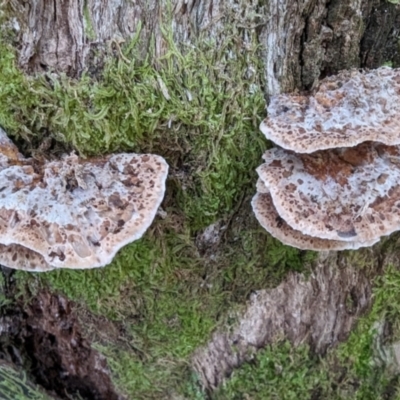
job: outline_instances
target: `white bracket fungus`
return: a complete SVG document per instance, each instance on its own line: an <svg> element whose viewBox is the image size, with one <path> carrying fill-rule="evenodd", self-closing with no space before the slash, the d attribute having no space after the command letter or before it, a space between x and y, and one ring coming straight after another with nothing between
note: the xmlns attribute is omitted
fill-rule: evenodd
<svg viewBox="0 0 400 400"><path fill-rule="evenodd" d="M121 247L140 238L150 225L164 196L168 165L162 157L149 154L120 154L84 160L75 155L65 156L62 160L41 163L33 159L23 158L4 132L0 131L0 240L1 250L0 263L12 268L41 271L56 268L90 268L103 266L109 263Z"/></svg>
<svg viewBox="0 0 400 400"><path fill-rule="evenodd" d="M273 236L285 244L296 248L319 251L334 250L357 249L366 246L371 246L380 239L373 240L369 242L359 242L332 240L324 239L303 234L299 231L294 229L286 223L284 219L280 217L274 205L270 194L266 191L262 192L259 191L252 199L252 205L255 215L261 226Z"/></svg>
<svg viewBox="0 0 400 400"><path fill-rule="evenodd" d="M400 146L388 146L374 142L367 142L353 148L337 149L322 151L311 154L295 154L286 150L275 148L267 151L264 155L265 163L256 170L270 194L277 212L282 219L294 229L306 235L324 239L362 243L376 242L381 236L387 235L400 228L400 188L398 184L400 177Z"/></svg>
<svg viewBox="0 0 400 400"><path fill-rule="evenodd" d="M319 150L333 148L354 146L365 141L377 141L389 145L395 145L400 144L400 69L394 69L383 67L378 69L363 72L358 70L342 71L337 75L323 79L314 93L310 95L303 95L283 94L272 97L268 109L268 118L261 123L260 128L266 137L285 149L292 150L299 153L309 153Z"/></svg>
<svg viewBox="0 0 400 400"><path fill-rule="evenodd" d="M344 71L335 76L324 79L313 96L295 95L280 95L273 97L268 108L269 117L260 126L264 134L283 148L273 148L264 154L265 163L257 169L260 179L257 185L257 193L252 202L254 212L261 225L274 236L286 244L303 249L324 250L354 249L374 244L383 236L400 229L400 121L400 69L381 68L373 71Z"/></svg>

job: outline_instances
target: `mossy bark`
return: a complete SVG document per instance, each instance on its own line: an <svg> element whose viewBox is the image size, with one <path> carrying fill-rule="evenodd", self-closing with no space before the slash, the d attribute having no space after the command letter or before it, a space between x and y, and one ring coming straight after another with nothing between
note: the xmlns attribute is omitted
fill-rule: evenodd
<svg viewBox="0 0 400 400"><path fill-rule="evenodd" d="M172 24L174 41L180 46L193 43L200 37L206 41L213 41L216 46L223 45L226 34L232 21L240 27L241 37L236 38L239 52L241 46L246 46L246 38L256 31L262 49L261 53L267 85L265 89L267 94L311 88L319 78L345 69L357 67L375 68L388 61L400 66L399 48L400 6L385 0L352 0L344 3L339 0L304 0L299 2L274 0L228 1L217 0L187 1L170 0L141 2L92 0L88 1L74 0L48 2L44 0L39 0L29 3L18 0L12 0L9 7L10 14L18 24L19 61L21 66L29 71L54 70L76 75L87 69L97 69L99 48L109 45L116 45L137 35L144 56L148 51L149 47L154 44L157 56L162 56L167 49L163 32L166 24Z"/></svg>
<svg viewBox="0 0 400 400"><path fill-rule="evenodd" d="M11 39L18 49L19 66L29 74L41 72L63 72L75 78L84 73L101 78L104 57L112 53L122 58L121 43L135 39L143 57L152 52L154 64L169 52L172 40L183 53L200 40L217 48L226 46L227 34L232 45L228 52L242 53L253 37L257 38L265 85L264 92L266 97L277 93L311 89L319 79L343 69L358 67L376 68L386 62L400 67L399 35L400 25L400 6L387 1L371 0L353 0L345 2L338 0L275 0L225 1L221 0L153 1L56 0L52 2L37 0L28 3L21 0L11 0L6 7L7 22L13 33ZM395 252L396 236L369 250L332 254L315 262L311 277L293 273L277 288L254 295L250 306L239 327L232 333L217 333L208 346L197 350L192 358L192 366L199 376L204 388L214 388L228 374L251 356L252 352L279 337L285 336L295 343L309 343L318 351L322 352L347 336L357 318L366 311L371 303L371 278L379 274L389 261L396 263ZM185 246L201 253L203 248L212 249L205 257L205 265L212 265L221 247L232 237L233 243L241 233L233 233L238 210L244 208L235 204L224 228L223 236L217 228L217 239L212 245L192 238ZM193 166L180 166L182 160L171 160L176 169L174 179L179 183L179 175L185 175ZM168 205L177 215L181 211L174 199L168 198ZM254 65L249 64L245 74L254 74ZM237 225L243 230L246 226L246 222ZM230 35L235 25L235 36ZM242 251L238 246L235 251Z"/></svg>
<svg viewBox="0 0 400 400"><path fill-rule="evenodd" d="M306 277L302 274L292 273L276 288L258 291L252 294L246 312L238 315L239 324L233 329L216 332L209 343L195 352L192 363L206 389L216 389L229 374L244 362L252 359L256 351L279 340L287 339L296 346L307 344L318 354L323 354L338 343L346 339L358 318L370 308L372 300L372 287L374 278L383 273L385 267L391 263L399 264L399 260L394 258L397 238L395 234L391 239L385 241L371 248L347 252L332 252L320 253L318 259L313 263L311 275Z"/></svg>

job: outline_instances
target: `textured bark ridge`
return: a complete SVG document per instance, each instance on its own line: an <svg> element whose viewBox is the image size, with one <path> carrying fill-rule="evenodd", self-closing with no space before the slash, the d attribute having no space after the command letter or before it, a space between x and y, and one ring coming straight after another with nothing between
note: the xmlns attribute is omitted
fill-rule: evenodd
<svg viewBox="0 0 400 400"><path fill-rule="evenodd" d="M139 2L122 1L72 0L61 1L57 0L50 2L43 0L37 0L28 3L17 0L10 3L10 14L19 22L21 46L19 60L21 66L29 71L55 70L65 72L72 76L79 74L88 64L91 59L97 64L98 60L93 60L91 50L95 51L99 47L105 47L108 41L114 40L117 44L125 39L133 37L142 25L144 34L142 38L143 48L147 47L147 41L152 33L156 32L154 24L159 13L157 1Z"/></svg>
<svg viewBox="0 0 400 400"><path fill-rule="evenodd" d="M213 39L217 45L223 42L230 24L240 28L243 42L256 31L261 45L267 84L266 91L268 95L312 87L320 77L353 67L375 68L387 60L399 65L400 61L398 40L400 25L400 5L378 0L353 0L345 2L338 0L305 0L298 2L287 0L273 0L268 2L207 0L197 1L156 1L140 2L136 1L72 0L48 2L44 0L36 0L28 3L21 0L12 0L7 13L18 22L12 26L18 27L21 46L19 59L20 65L30 71L55 70L76 75L100 62L94 51L112 44L118 48L120 42L131 38L140 32L140 45L144 55L148 50L150 41L153 37L157 55L162 55L167 45L161 29L171 24L176 44L192 44L200 35L204 40Z"/></svg>
<svg viewBox="0 0 400 400"><path fill-rule="evenodd" d="M269 2L269 19L261 33L261 42L265 44L264 56L266 63L265 69L268 94L272 95L284 92L290 92L296 89L311 89L319 78L336 73L341 70L356 67L376 68L386 61L399 62L398 32L400 27L400 7L385 1L356 0L345 2L338 0L308 0L297 2L276 0Z"/></svg>
<svg viewBox="0 0 400 400"><path fill-rule="evenodd" d="M192 359L192 364L204 387L211 390L217 387L225 377L244 362L250 359L255 352L277 339L286 338L296 345L309 343L317 353L323 353L330 347L346 339L358 317L366 311L371 303L371 279L373 274L378 274L378 248L364 250L363 255L376 262L372 272L358 266L352 266L336 251L321 256L309 279L298 273L290 274L287 279L274 289L258 291L251 296L247 309L243 314L238 316L239 322L232 332L216 332L207 345L197 350Z"/></svg>

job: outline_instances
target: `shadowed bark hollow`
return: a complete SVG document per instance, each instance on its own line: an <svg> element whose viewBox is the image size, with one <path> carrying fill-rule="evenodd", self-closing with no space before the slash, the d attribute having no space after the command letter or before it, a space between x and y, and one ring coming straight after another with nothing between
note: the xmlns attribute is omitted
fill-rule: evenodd
<svg viewBox="0 0 400 400"><path fill-rule="evenodd" d="M114 388L109 375L109 369L105 357L91 347L90 339L85 339L75 313L74 305L62 296L42 291L28 303L3 306L1 311L0 320L1 333L0 338L0 359L4 359L15 364L19 370L29 370L36 383L50 392L55 399L67 399L76 398L88 400L126 400L126 397L118 393ZM3 397L3 392L0 392L0 399L12 397Z"/></svg>
<svg viewBox="0 0 400 400"><path fill-rule="evenodd" d="M143 54L147 52L153 37L157 55L162 55L166 48L162 27L172 26L174 39L179 45L194 43L197 38L213 40L217 46L223 43L228 26L233 24L239 28L243 39L256 32L260 44L266 80L266 94L273 94L311 88L320 77L353 67L375 68L389 61L400 66L399 47L400 7L385 0L354 0L343 2L339 0L303 0L294 2L290 0L257 0L243 1L203 0L141 1L115 0L111 1L97 0L57 0L50 2L43 0L24 1L20 0L10 0L7 11L12 25L18 32L19 64L28 71L54 70L65 72L74 77L99 60L93 54L108 45L130 39L137 34L141 35L139 41Z"/></svg>

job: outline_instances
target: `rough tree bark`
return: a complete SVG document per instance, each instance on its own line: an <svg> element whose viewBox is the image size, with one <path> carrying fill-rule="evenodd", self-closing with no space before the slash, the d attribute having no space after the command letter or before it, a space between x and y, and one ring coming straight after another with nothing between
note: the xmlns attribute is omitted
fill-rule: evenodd
<svg viewBox="0 0 400 400"><path fill-rule="evenodd" d="M317 79L344 69L355 67L375 68L388 61L400 66L399 44L400 20L400 6L385 0L353 0L345 2L338 0L265 1L261 0L241 1L203 0L141 1L115 0L111 1L97 0L73 0L48 2L44 0L34 0L30 2L19 0L9 0L9 19L19 32L19 64L28 71L54 70L63 71L71 75L78 75L92 63L91 51L114 41L118 42L131 38L140 31L141 48L145 54L153 37L157 53L161 56L166 48L161 26L171 23L176 44L190 43L200 36L205 39L213 39L217 45L223 42L227 24L235 23L241 28L243 41L255 31L262 47L262 56L267 84L265 90L268 95L312 87Z"/></svg>
<svg viewBox="0 0 400 400"><path fill-rule="evenodd" d="M147 52L150 42L154 40L157 55L162 55L167 47L162 32L163 25L172 24L174 41L179 45L193 43L197 38L212 39L217 46L223 43L228 24L237 24L240 28L242 46L246 45L247 37L256 35L261 46L260 54L264 67L266 97L277 93L311 89L319 79L343 69L357 67L375 68L390 61L393 66L400 66L400 6L385 0L269 0L165 0L161 1L121 0L55 0L51 2L44 0L8 0L9 23L17 30L20 66L29 73L41 71L61 71L73 76L79 76L83 71L97 68L94 50L98 52L113 43L118 43L139 34L139 41L143 54ZM239 327L232 334L218 333L208 345L194 354L193 365L198 372L205 387L212 388L249 356L249 347L258 348L264 346L277 336L284 335L295 343L310 342L317 351L324 351L347 335L357 317L368 308L371 300L368 270L349 267L350 261L335 253L324 259L320 259L311 278L307 281L301 275L292 275L277 288L255 296ZM371 260L382 260L381 245L371 250ZM329 320L329 331L321 322ZM348 306L348 299L352 299L352 305Z"/></svg>

